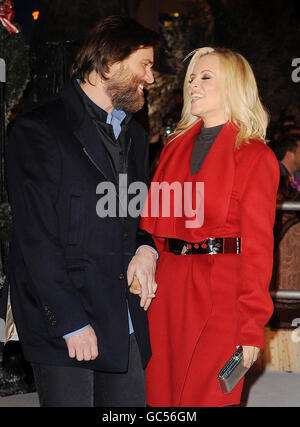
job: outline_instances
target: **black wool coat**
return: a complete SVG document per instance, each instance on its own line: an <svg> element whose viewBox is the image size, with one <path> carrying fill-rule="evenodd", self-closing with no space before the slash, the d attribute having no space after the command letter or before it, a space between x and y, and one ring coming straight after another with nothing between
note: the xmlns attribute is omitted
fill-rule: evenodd
<svg viewBox="0 0 300 427"><path fill-rule="evenodd" d="M10 282L13 313L24 355L27 360L37 363L82 367L113 372L121 372L127 369L129 340L127 306L129 308L144 368L151 355L146 311L139 307L139 297L129 293L126 277L127 266L136 250L136 240L139 218L101 218L97 215L96 206L100 196L96 192L97 184L106 181L116 183L101 137L84 107L72 81L57 96L23 114L17 120L11 133L8 145L8 187L13 216L13 233L10 262ZM145 131L133 118L128 124L127 135L131 140L128 164L128 182L140 181L148 184L148 143ZM94 328L98 341L99 355L95 361L81 362L69 358L66 343L62 336L89 324Z"/></svg>

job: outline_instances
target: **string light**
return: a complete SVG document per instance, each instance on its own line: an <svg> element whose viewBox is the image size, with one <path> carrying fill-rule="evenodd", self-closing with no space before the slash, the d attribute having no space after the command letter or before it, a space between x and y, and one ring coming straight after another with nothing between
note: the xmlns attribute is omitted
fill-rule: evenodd
<svg viewBox="0 0 300 427"><path fill-rule="evenodd" d="M33 19L36 21L37 19L38 21L39 15L39 11L36 11L32 12Z"/></svg>

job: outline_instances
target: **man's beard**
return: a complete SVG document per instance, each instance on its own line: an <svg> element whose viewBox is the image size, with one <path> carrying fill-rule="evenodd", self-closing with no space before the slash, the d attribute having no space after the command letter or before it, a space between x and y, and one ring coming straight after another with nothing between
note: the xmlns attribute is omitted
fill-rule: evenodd
<svg viewBox="0 0 300 427"><path fill-rule="evenodd" d="M114 75L105 82L105 89L107 94L110 98L115 109L134 113L138 111L143 107L144 103L144 96L138 92L138 87L141 83L144 87L146 82L142 82L138 77L133 74L128 75L124 69L123 71L119 71L113 74Z"/></svg>

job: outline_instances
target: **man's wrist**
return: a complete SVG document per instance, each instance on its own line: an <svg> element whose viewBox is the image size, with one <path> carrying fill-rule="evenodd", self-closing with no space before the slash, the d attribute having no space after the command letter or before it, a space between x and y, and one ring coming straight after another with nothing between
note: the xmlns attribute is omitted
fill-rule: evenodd
<svg viewBox="0 0 300 427"><path fill-rule="evenodd" d="M148 248L156 257L156 261L159 257L159 255L156 249L151 246L147 245L142 245L138 247L135 254L137 255L140 250L140 249L144 248Z"/></svg>
<svg viewBox="0 0 300 427"><path fill-rule="evenodd" d="M89 324L79 329L69 333L63 336L64 339L68 338L73 335L85 329L89 326L90 326Z"/></svg>

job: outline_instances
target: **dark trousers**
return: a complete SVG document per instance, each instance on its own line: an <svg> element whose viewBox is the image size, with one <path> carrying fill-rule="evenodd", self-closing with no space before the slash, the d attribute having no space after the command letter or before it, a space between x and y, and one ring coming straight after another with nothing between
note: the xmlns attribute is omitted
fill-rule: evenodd
<svg viewBox="0 0 300 427"><path fill-rule="evenodd" d="M67 367L36 364L32 364L35 380L37 390L41 407L128 407L132 406L141 407L146 407L145 378L145 373L142 367L140 355L134 334L130 334L130 339L129 362L128 371L125 373L111 373L96 371L78 367Z"/></svg>

